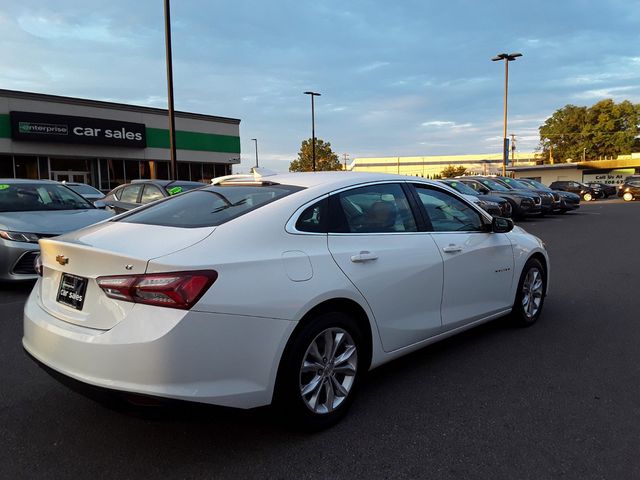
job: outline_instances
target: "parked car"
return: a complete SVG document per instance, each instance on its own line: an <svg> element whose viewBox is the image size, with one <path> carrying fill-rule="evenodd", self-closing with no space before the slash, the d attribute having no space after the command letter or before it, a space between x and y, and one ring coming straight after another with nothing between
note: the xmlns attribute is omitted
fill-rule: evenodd
<svg viewBox="0 0 640 480"><path fill-rule="evenodd" d="M499 216L507 218L511 218L512 214L511 204L506 200L500 197L493 195L484 195L480 193L458 180L445 179L440 181L462 194L475 198L474 202L490 214L494 216Z"/></svg>
<svg viewBox="0 0 640 480"><path fill-rule="evenodd" d="M549 261L543 242L504 218L491 216L444 184L414 177L358 172L317 172L234 178L137 209L106 222L55 239L42 239L42 276L25 306L23 346L34 359L71 382L125 392L244 408L275 403L295 425L316 429L327 427L339 420L349 407L366 371L445 337L509 313L518 325L531 325L540 317L547 288Z"/></svg>
<svg viewBox="0 0 640 480"><path fill-rule="evenodd" d="M550 188L555 190L559 190L571 192L580 195L583 200L588 202L594 200L603 196L602 192L591 187L583 183L575 181L555 181L550 184Z"/></svg>
<svg viewBox="0 0 640 480"><path fill-rule="evenodd" d="M566 210L562 202L562 198L559 192L551 189L543 184L534 180L528 179L518 178L518 183L527 187L540 194L544 194L551 197L551 213L560 213L561 210ZM580 197L576 197L579 204Z"/></svg>
<svg viewBox="0 0 640 480"><path fill-rule="evenodd" d="M476 176L465 176L457 178L463 183L469 186L479 193L498 196L510 202L512 209L512 215L514 219L521 219L530 214L536 214L541 212L541 197L533 192L527 193L511 190L489 178Z"/></svg>
<svg viewBox="0 0 640 480"><path fill-rule="evenodd" d="M39 252L39 240L75 230L111 217L112 213L98 210L89 202L66 186L54 181L40 180L0 179L0 280L6 281L19 280L31 280L37 278L34 261Z"/></svg>
<svg viewBox="0 0 640 480"><path fill-rule="evenodd" d="M105 197L104 193L90 185L82 183L71 182L67 182L63 181L62 183L81 196L86 199L93 202L94 201L99 200Z"/></svg>
<svg viewBox="0 0 640 480"><path fill-rule="evenodd" d="M633 179L625 181L618 192L618 196L622 197L625 201L629 201L640 198L640 178L638 179Z"/></svg>
<svg viewBox="0 0 640 480"><path fill-rule="evenodd" d="M500 182L508 188L512 190L528 193L534 192L541 197L541 209L540 214L543 215L548 214L553 212L555 200L553 194L545 190L536 189L528 185L521 183L517 180L509 177L500 176L490 177Z"/></svg>
<svg viewBox="0 0 640 480"><path fill-rule="evenodd" d="M607 198L610 196L615 196L617 193L617 189L615 186L597 182L588 182L585 184L597 191L601 191L602 198Z"/></svg>
<svg viewBox="0 0 640 480"><path fill-rule="evenodd" d="M120 185L107 194L97 205L102 208L105 207L111 209L117 214L122 213L146 204L184 192L205 186L205 184L198 182L187 181L153 180L133 180L131 183Z"/></svg>

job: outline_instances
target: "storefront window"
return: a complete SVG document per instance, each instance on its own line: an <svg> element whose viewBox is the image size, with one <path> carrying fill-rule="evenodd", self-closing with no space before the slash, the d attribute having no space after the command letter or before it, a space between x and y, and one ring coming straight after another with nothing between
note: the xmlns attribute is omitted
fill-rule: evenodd
<svg viewBox="0 0 640 480"><path fill-rule="evenodd" d="M131 180L140 178L140 172L139 161L135 160L124 160L125 172L125 177L126 183L132 182Z"/></svg>
<svg viewBox="0 0 640 480"><path fill-rule="evenodd" d="M217 177L226 175L230 174L230 169L228 170L226 164L214 164L215 168L215 176Z"/></svg>
<svg viewBox="0 0 640 480"><path fill-rule="evenodd" d="M16 178L37 179L39 178L38 171L38 166L37 157L33 156L15 156L15 166Z"/></svg>
<svg viewBox="0 0 640 480"><path fill-rule="evenodd" d="M13 164L13 160L12 156L8 155L0 155L0 178L14 178Z"/></svg>
<svg viewBox="0 0 640 480"><path fill-rule="evenodd" d="M206 163L204 164L203 165L203 179L205 183L210 183L210 180L215 177L215 164Z"/></svg>
<svg viewBox="0 0 640 480"><path fill-rule="evenodd" d="M156 179L169 179L169 162L157 161L155 162L156 166Z"/></svg>
<svg viewBox="0 0 640 480"><path fill-rule="evenodd" d="M119 185L126 183L125 180L123 161L118 159L108 159L107 162L109 174L110 184L109 190L114 188Z"/></svg>
<svg viewBox="0 0 640 480"><path fill-rule="evenodd" d="M183 162L177 162L177 166L178 174L177 176L179 180L191 180L190 171L190 167L189 163Z"/></svg>
<svg viewBox="0 0 640 480"><path fill-rule="evenodd" d="M38 158L39 166L39 171L40 179L48 179L50 178L49 174L48 159L47 157L40 157Z"/></svg>

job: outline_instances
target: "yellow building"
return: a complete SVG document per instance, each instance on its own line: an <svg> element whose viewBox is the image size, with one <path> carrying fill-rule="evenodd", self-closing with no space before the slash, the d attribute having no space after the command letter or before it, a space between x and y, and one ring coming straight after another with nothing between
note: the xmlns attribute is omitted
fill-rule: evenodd
<svg viewBox="0 0 640 480"><path fill-rule="evenodd" d="M392 173L414 176L429 177L440 174L442 170L449 166L457 167L464 166L470 174L493 174L502 173L502 154L497 154L481 154L434 156L390 157L378 157L356 158L351 164L347 166L347 170L354 171ZM534 152L513 153L508 166L528 166L536 164Z"/></svg>

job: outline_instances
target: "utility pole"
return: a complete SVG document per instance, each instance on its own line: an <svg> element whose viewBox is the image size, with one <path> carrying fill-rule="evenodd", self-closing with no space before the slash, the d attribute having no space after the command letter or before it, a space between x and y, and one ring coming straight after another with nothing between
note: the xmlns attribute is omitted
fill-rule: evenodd
<svg viewBox="0 0 640 480"><path fill-rule="evenodd" d="M174 96L173 87L172 51L171 42L170 0L164 0L164 7L165 33L166 61L167 80L168 100L169 131L170 161L170 180L177 180L177 162L175 130Z"/></svg>
<svg viewBox="0 0 640 480"><path fill-rule="evenodd" d="M511 134L511 143L510 147L511 151L511 162L514 167L515 165L515 153L516 147L515 138L515 134Z"/></svg>
<svg viewBox="0 0 640 480"><path fill-rule="evenodd" d="M344 171L347 171L347 160L349 156L347 153L343 153L344 165Z"/></svg>

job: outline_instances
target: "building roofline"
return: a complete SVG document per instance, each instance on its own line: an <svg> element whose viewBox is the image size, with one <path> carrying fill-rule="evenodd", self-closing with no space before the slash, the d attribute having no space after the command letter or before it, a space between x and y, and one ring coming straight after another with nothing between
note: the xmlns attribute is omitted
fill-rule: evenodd
<svg viewBox="0 0 640 480"><path fill-rule="evenodd" d="M43 101L108 109L162 115L168 115L168 110L159 108L104 101L39 93L0 89L0 97L5 97L38 101ZM239 125L241 121L240 119L179 111L175 111L175 116L179 118L184 118L197 120L212 121Z"/></svg>
<svg viewBox="0 0 640 480"><path fill-rule="evenodd" d="M527 166L507 167L506 169L509 171L515 171L513 172L532 170L553 170L558 169L579 168L582 166L577 163L563 163L561 164L555 164L533 165Z"/></svg>

